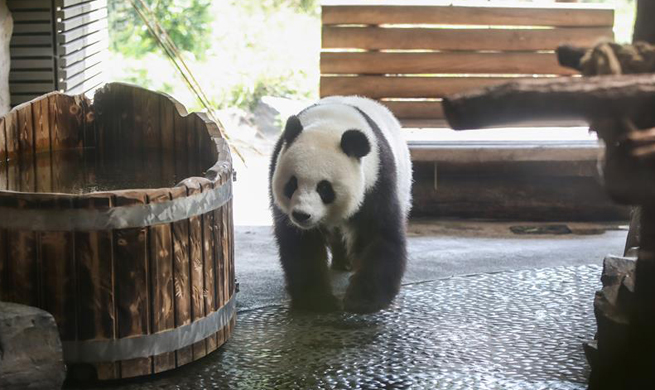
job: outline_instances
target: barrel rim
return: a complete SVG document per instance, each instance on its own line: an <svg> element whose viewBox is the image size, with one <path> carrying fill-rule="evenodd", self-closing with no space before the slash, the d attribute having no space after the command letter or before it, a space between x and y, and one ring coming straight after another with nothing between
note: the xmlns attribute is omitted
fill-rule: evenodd
<svg viewBox="0 0 655 390"><path fill-rule="evenodd" d="M221 133L217 124L209 118L206 113L200 112L188 113L184 105L171 96L165 93L152 91L136 85L120 82L111 82L96 90L96 95L105 93L115 86L120 86L155 93L168 99L173 105L178 115L182 118L195 117L204 123L218 155L217 161L207 170L204 177L198 176L186 177L171 187L145 188L135 188L77 194L56 192L44 192L0 190L0 204L10 208L33 209L37 210L66 208L73 209L87 208L88 203L94 201L94 208L109 209L117 207L110 199L103 204L97 200L116 197L140 198L160 196L163 190L175 193L175 198L183 198L193 195L185 188L200 188L217 187L226 181L231 180L233 171L232 161L227 141L221 137ZM32 104L54 96L66 96L75 99L87 99L84 94L73 95L55 91L43 95L14 107L7 113L0 117L1 121Z"/></svg>

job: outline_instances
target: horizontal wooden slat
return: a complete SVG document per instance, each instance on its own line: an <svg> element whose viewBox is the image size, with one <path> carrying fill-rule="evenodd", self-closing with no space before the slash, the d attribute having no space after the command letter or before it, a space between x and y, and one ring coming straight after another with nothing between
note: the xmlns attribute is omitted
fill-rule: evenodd
<svg viewBox="0 0 655 390"><path fill-rule="evenodd" d="M82 14L76 17L68 19L63 20L57 23L58 29L62 31L68 31L98 20L107 18L107 8L103 8L88 13Z"/></svg>
<svg viewBox="0 0 655 390"><path fill-rule="evenodd" d="M82 26L69 31L65 31L58 34L57 38L59 43L68 43L74 40L90 34L94 32L99 31L108 27L108 23L106 19L102 19Z"/></svg>
<svg viewBox="0 0 655 390"><path fill-rule="evenodd" d="M12 19L16 22L27 22L50 21L52 17L51 12L47 11L12 11Z"/></svg>
<svg viewBox="0 0 655 390"><path fill-rule="evenodd" d="M65 56L60 57L58 62L60 67L67 67L73 64L83 60L83 59L108 48L108 40L102 40L102 41L92 44L82 49Z"/></svg>
<svg viewBox="0 0 655 390"><path fill-rule="evenodd" d="M354 48L372 50L399 49L406 50L474 50L519 51L554 50L561 44L569 44L584 47L592 47L600 38L613 39L613 32L611 27L599 28L565 28L543 29L492 29L486 28L464 29L426 28L391 28L369 27L323 27L322 40L322 48Z"/></svg>
<svg viewBox="0 0 655 390"><path fill-rule="evenodd" d="M37 69L52 69L54 66L54 59L12 59L10 63L11 65L11 70Z"/></svg>
<svg viewBox="0 0 655 390"><path fill-rule="evenodd" d="M51 34L43 34L41 35L15 35L11 37L10 43L12 46L31 45L53 45L53 40Z"/></svg>
<svg viewBox="0 0 655 390"><path fill-rule="evenodd" d="M104 64L100 63L93 66L83 69L83 71L76 74L76 75L63 79L59 84L59 88L67 91L102 73L104 69L102 65Z"/></svg>
<svg viewBox="0 0 655 390"><path fill-rule="evenodd" d="M19 57L49 57L53 55L53 51L52 47L10 47L10 53L12 58Z"/></svg>
<svg viewBox="0 0 655 390"><path fill-rule="evenodd" d="M56 14L58 18L63 20L68 19L96 10L107 7L107 0L97 0L75 6L70 7L57 10Z"/></svg>
<svg viewBox="0 0 655 390"><path fill-rule="evenodd" d="M408 118L415 119L443 119L444 115L441 101L388 101L384 100L380 102L390 109L396 117L400 119Z"/></svg>
<svg viewBox="0 0 655 390"><path fill-rule="evenodd" d="M81 38L65 44L60 44L58 47L58 55L63 56L68 55L100 41L108 39L108 30L101 30L94 33L85 36Z"/></svg>
<svg viewBox="0 0 655 390"><path fill-rule="evenodd" d="M10 82L13 81L54 81L54 71L10 71L9 78Z"/></svg>
<svg viewBox="0 0 655 390"><path fill-rule="evenodd" d="M70 7L84 3L90 2L90 0L54 0L56 7L64 8L66 7Z"/></svg>
<svg viewBox="0 0 655 390"><path fill-rule="evenodd" d="M522 77L405 77L383 76L364 76L346 77L335 76L331 77L322 77L320 83L320 97L336 95L360 95L376 99L383 98L439 98L469 89L499 84L512 81L526 80Z"/></svg>
<svg viewBox="0 0 655 390"><path fill-rule="evenodd" d="M10 83L10 90L12 94L31 93L46 93L50 92L54 90L54 82L49 83Z"/></svg>
<svg viewBox="0 0 655 390"><path fill-rule="evenodd" d="M324 2L322 9L322 21L323 25L334 24L424 24L534 26L583 27L608 27L613 25L614 13L612 9L596 7L585 4L559 4L531 6L525 3L515 3L511 5L504 3L483 3L443 1L421 2L414 1L408 2L400 1L390 6L391 2L368 1L364 2L351 2L347 5L334 5Z"/></svg>
<svg viewBox="0 0 655 390"><path fill-rule="evenodd" d="M12 11L16 10L25 9L51 9L52 4L52 0L8 0L7 3L8 8Z"/></svg>
<svg viewBox="0 0 655 390"><path fill-rule="evenodd" d="M13 32L15 34L21 34L42 33L51 33L53 28L51 22L45 22L43 23L14 23Z"/></svg>
<svg viewBox="0 0 655 390"><path fill-rule="evenodd" d="M473 52L453 53L413 53L361 52L322 52L320 62L321 74L454 74L458 73L485 74L576 74L573 70L567 69L559 66L555 53L532 53L528 52L510 53L477 53Z"/></svg>
<svg viewBox="0 0 655 390"><path fill-rule="evenodd" d="M95 88L104 82L104 75L101 73L89 79L78 85L65 90L66 93L71 94L78 94L85 93Z"/></svg>
<svg viewBox="0 0 655 390"><path fill-rule="evenodd" d="M59 69L59 77L65 79L71 78L73 76L82 72L86 69L91 67L101 62L107 58L107 51L102 51L85 58L81 61L75 63L68 67Z"/></svg>

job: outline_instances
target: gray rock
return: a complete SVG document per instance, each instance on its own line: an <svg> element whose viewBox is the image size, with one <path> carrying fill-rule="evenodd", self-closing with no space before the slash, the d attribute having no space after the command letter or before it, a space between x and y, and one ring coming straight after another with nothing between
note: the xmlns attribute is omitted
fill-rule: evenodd
<svg viewBox="0 0 655 390"><path fill-rule="evenodd" d="M603 266L603 272L601 277L601 281L604 287L606 287L619 284L626 275L634 275L636 264L635 259L615 256L608 256L604 259Z"/></svg>
<svg viewBox="0 0 655 390"><path fill-rule="evenodd" d="M63 359L62 347L57 326L52 315L38 308L12 303L0 302L0 389L4 390L35 389L60 389L63 383L66 371Z"/></svg>
<svg viewBox="0 0 655 390"><path fill-rule="evenodd" d="M589 389L613 389L618 388L615 382L621 381L632 368L633 363L631 345L631 321L633 314L635 297L634 292L634 285L636 266L636 260L632 258L612 256L607 256L604 260L604 264L601 279L603 286L602 290L596 292L594 303L594 310L597 323L596 340L584 344L585 353L592 368L589 384Z"/></svg>
<svg viewBox="0 0 655 390"><path fill-rule="evenodd" d="M285 98L269 96L264 96L258 103L254 111L254 122L260 135L267 138L276 139L281 132L285 122L290 115L296 114L312 103L305 101L298 101Z"/></svg>
<svg viewBox="0 0 655 390"><path fill-rule="evenodd" d="M263 100L260 100L254 110L254 119L255 125L259 132L259 134L267 138L275 138L280 134L281 128L279 123L280 119L279 120L280 113L272 106L268 104Z"/></svg>

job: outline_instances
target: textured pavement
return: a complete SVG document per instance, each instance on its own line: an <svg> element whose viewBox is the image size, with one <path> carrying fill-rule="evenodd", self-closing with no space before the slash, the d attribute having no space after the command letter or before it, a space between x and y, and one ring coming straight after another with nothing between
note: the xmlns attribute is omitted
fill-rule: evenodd
<svg viewBox="0 0 655 390"><path fill-rule="evenodd" d="M101 388L138 390L171 389L402 389L474 389L479 390L584 389L588 368L582 349L582 342L593 337L595 326L591 303L599 282L600 266L586 265L463 276L405 286L391 309L373 315L329 314L292 314L283 306L268 307L241 312L233 338L217 352L177 370L145 379L112 383Z"/></svg>

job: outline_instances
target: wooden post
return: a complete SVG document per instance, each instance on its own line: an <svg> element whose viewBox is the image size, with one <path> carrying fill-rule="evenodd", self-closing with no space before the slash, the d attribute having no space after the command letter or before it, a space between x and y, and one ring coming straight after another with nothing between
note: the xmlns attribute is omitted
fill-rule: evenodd
<svg viewBox="0 0 655 390"><path fill-rule="evenodd" d="M632 382L636 385L649 384L646 388L655 385L655 373L653 369L655 365L655 203L652 202L641 206L641 220L640 233L641 239L638 258L636 263L634 312L631 321L631 343L633 370Z"/></svg>
<svg viewBox="0 0 655 390"><path fill-rule="evenodd" d="M651 387L655 382L655 373L653 369L655 365L655 202L650 201L641 205L639 235L640 239L638 256L635 275L635 293L634 312L631 319L631 348L635 351L632 359L633 365L633 383L638 386L648 383L647 387ZM651 0L638 0L636 18L633 37L633 42L644 41L651 44L655 44L655 25L653 21L655 14L655 2ZM652 113L650 121L654 122ZM653 113L652 107L648 112ZM649 127L655 124L650 122Z"/></svg>
<svg viewBox="0 0 655 390"><path fill-rule="evenodd" d="M653 22L655 15L655 2L651 0L638 0L637 7L637 12L633 36L633 42L642 41L650 43L655 43L655 25Z"/></svg>

